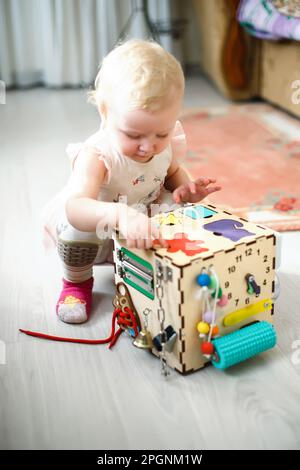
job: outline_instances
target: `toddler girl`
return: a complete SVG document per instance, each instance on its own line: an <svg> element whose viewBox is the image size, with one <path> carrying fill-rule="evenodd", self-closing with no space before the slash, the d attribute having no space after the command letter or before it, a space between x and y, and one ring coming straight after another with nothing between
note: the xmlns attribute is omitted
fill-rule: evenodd
<svg viewBox="0 0 300 470"><path fill-rule="evenodd" d="M112 246L111 233L114 229L125 239L127 247L150 248L156 238L163 247L166 243L161 239L159 230L148 212L140 209L149 208L152 203L172 203L197 202L221 187L214 185L216 179L202 178L192 182L186 172L177 162L184 145L184 135L177 120L184 92L184 76L180 63L157 43L139 40L130 40L116 47L104 58L95 82L95 89L90 95L98 109L101 119L101 129L81 144L71 144L67 149L72 162L72 173L63 197L58 197L65 216L57 225L55 232L59 255L62 261L64 277L62 290L55 309L60 320L70 323L82 323L89 318L91 308L93 280L93 265L112 261ZM51 222L47 221L47 230L51 232Z"/></svg>

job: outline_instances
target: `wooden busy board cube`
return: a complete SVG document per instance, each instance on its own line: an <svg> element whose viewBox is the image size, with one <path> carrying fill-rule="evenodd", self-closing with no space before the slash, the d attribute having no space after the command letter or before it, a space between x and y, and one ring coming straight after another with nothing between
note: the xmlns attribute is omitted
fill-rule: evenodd
<svg viewBox="0 0 300 470"><path fill-rule="evenodd" d="M161 353L159 342L162 325L168 333L169 342L164 349L167 364L181 373L186 373L200 369L212 358L203 352L201 344L206 340L205 334L199 335L201 328L198 324L209 326L211 337L221 337L255 322L260 321L272 322L274 307L272 299L275 285L276 247L276 239L275 232L265 227L254 224L211 205L191 204L175 210L157 215L163 238L168 240L168 248L153 248L148 250L130 249L120 239L116 239L114 253L116 283L125 283L129 291L133 305L143 328L145 319L144 312L150 313L147 317L147 328L154 340L155 346L151 350L158 357ZM200 274L206 274L210 280L210 285L199 285ZM215 319L210 318L214 311Z"/></svg>

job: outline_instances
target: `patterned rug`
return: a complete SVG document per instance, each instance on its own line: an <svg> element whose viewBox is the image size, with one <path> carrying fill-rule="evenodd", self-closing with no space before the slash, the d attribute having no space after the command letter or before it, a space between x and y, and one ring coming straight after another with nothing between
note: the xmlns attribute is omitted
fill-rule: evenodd
<svg viewBox="0 0 300 470"><path fill-rule="evenodd" d="M181 119L187 138L189 150L184 164L194 178L201 176L216 177L223 190L209 196L210 202L244 218L279 231L300 230L300 121L267 104L232 105L225 108L191 109L184 111Z"/></svg>

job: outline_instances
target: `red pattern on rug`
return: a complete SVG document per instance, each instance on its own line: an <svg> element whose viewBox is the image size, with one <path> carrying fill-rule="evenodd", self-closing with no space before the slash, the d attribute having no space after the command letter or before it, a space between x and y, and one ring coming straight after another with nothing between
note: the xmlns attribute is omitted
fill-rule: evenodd
<svg viewBox="0 0 300 470"><path fill-rule="evenodd" d="M187 110L183 115L181 119L187 138L189 152L184 164L194 178L201 176L216 177L223 190L209 196L211 204L221 207L250 220L277 230L300 230L300 123L298 119L291 117L267 104L230 105L224 109ZM294 139L270 123L270 118L274 120L279 118L299 129L299 140Z"/></svg>

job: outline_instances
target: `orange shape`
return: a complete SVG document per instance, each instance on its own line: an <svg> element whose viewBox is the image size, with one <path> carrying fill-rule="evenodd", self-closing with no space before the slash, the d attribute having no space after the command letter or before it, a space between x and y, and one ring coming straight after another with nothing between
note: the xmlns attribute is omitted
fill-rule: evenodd
<svg viewBox="0 0 300 470"><path fill-rule="evenodd" d="M205 241L199 240L190 240L185 233L176 233L173 239L168 239L164 240L168 243L167 251L173 253L173 252L182 251L188 256L192 256L199 253L203 252L208 251L208 248L200 247ZM159 244L159 240L154 240L153 243L158 242Z"/></svg>

